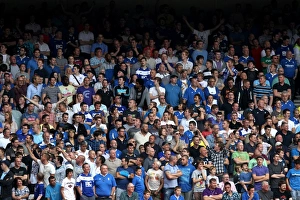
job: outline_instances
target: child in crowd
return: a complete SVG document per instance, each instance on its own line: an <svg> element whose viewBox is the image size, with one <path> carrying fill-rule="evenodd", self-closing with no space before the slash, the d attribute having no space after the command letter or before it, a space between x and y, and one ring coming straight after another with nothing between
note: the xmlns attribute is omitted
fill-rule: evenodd
<svg viewBox="0 0 300 200"><path fill-rule="evenodd" d="M269 157L269 153L272 148L272 145L268 143L264 142L263 141L264 137L260 135L259 135L257 139L257 142L262 144L263 145L263 149L262 154L266 156L268 159Z"/></svg>
<svg viewBox="0 0 300 200"><path fill-rule="evenodd" d="M150 196L151 194L151 192L147 190L144 191L143 200L152 200L154 199Z"/></svg>
<svg viewBox="0 0 300 200"><path fill-rule="evenodd" d="M244 191L248 191L247 190L248 185L252 183L252 174L249 170L248 168L248 164L247 163L243 163L241 166L242 172L241 170L240 176L240 180L239 184L240 183L242 187L241 189L241 193L246 192Z"/></svg>
<svg viewBox="0 0 300 200"><path fill-rule="evenodd" d="M44 198L45 194L44 184L43 179L44 181L44 175L42 173L38 173L37 176L37 181L38 181L35 187L34 192L34 199L39 200Z"/></svg>
<svg viewBox="0 0 300 200"><path fill-rule="evenodd" d="M215 178L217 182L217 185L219 185L219 179L216 175L216 169L214 166L210 168L209 171L210 174L208 175L206 180L206 184L209 185L209 180L213 178Z"/></svg>
<svg viewBox="0 0 300 200"><path fill-rule="evenodd" d="M170 200L184 200L183 196L181 196L181 188L178 186L176 186L174 190L174 194L170 197Z"/></svg>
<svg viewBox="0 0 300 200"><path fill-rule="evenodd" d="M237 165L236 167L235 165L235 169L236 173L233 177L233 182L236 183L236 188L238 193L241 193L242 186L240 182L240 175L242 171L242 170L241 166Z"/></svg>
<svg viewBox="0 0 300 200"><path fill-rule="evenodd" d="M145 199L142 197L144 196L143 193L145 189L144 180L144 178L142 176L142 169L138 167L137 167L135 171L135 175L132 181L132 182L135 186L135 192L137 192L140 200L141 200Z"/></svg>

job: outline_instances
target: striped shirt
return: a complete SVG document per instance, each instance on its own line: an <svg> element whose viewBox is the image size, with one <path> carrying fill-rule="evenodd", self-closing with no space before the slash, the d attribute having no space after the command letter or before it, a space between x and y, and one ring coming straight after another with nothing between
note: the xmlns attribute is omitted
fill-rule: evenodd
<svg viewBox="0 0 300 200"><path fill-rule="evenodd" d="M94 184L94 180L91 174L84 175L86 174L83 173L79 175L76 181L76 186L81 187L82 193L84 195L88 197L90 197L94 196L94 192L93 190Z"/></svg>
<svg viewBox="0 0 300 200"><path fill-rule="evenodd" d="M263 85L259 84L260 85L256 85L254 88L253 92L254 96L258 97L256 98L260 98L264 95L267 95L268 97L273 96L273 92L271 87L267 85Z"/></svg>

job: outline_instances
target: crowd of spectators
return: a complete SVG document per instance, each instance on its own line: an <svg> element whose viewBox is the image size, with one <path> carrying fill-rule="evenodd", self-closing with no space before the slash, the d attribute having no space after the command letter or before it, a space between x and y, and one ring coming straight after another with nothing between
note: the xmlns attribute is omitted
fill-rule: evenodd
<svg viewBox="0 0 300 200"><path fill-rule="evenodd" d="M94 19L96 4L88 7L86 2L68 9L59 3L51 15L44 10L47 17L32 15L28 18L15 17L11 24L8 17L0 17L0 199L7 200L45 199L50 200L161 200L210 200L214 199L231 200L300 200L300 109L293 104L300 89L298 70L300 63L300 31L297 0L281 8L277 7L277 1L263 8L261 13L253 12L251 5L247 5L245 14L241 4L234 5L231 13L227 15L220 9L209 14L192 7L188 16L177 13L168 5L159 5L154 18L142 5L137 5L135 11L117 12L116 2L110 1L109 5L103 8L101 17ZM33 14L35 7L30 5Z"/></svg>

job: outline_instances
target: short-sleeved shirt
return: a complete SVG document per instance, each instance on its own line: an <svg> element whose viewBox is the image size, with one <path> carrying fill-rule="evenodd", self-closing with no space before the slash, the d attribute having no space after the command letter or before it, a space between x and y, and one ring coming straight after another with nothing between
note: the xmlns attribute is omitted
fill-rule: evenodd
<svg viewBox="0 0 300 200"><path fill-rule="evenodd" d="M103 197L101 196L110 196L112 188L117 186L115 178L110 174L102 175L101 173L94 176L94 180L95 186L96 192L97 196Z"/></svg>
<svg viewBox="0 0 300 200"><path fill-rule="evenodd" d="M55 87L51 87L49 86L45 88L44 89L42 92L42 94L46 94L45 95L50 97L50 99L51 103L55 103L58 102L58 94L62 92L60 90L59 88L54 86Z"/></svg>
<svg viewBox="0 0 300 200"><path fill-rule="evenodd" d="M289 183L292 189L295 190L300 190L300 170L295 170L297 169L293 168L289 170L286 176L289 180Z"/></svg>
<svg viewBox="0 0 300 200"><path fill-rule="evenodd" d="M208 188L204 190L203 193L203 198L205 196L218 195L223 193L221 189L220 188L216 188L213 190L211 190Z"/></svg>
<svg viewBox="0 0 300 200"><path fill-rule="evenodd" d="M41 162L42 161L38 159L37 162L39 165L39 172L44 174L44 183L46 187L49 185L49 180L48 180L50 176L50 175L54 175L55 173L55 168L49 161L49 163L45 165Z"/></svg>
<svg viewBox="0 0 300 200"><path fill-rule="evenodd" d="M207 170L202 169L204 170L200 171L197 169L193 171L191 179L192 178L193 180L193 178L197 179L201 178L206 177L207 172L205 171ZM194 186L194 192L203 192L205 188L205 180L201 180L203 181L197 182Z"/></svg>
<svg viewBox="0 0 300 200"><path fill-rule="evenodd" d="M73 178L70 179L66 177L66 178L63 179L61 187L63 187L63 192L66 200L69 200L76 199L74 192L75 183L75 179Z"/></svg>
<svg viewBox="0 0 300 200"><path fill-rule="evenodd" d="M167 164L164 168L164 188L174 188L178 185L177 180L178 179L168 179L166 175L167 171L168 172L172 174L176 174L179 169L177 165L171 166L173 165Z"/></svg>
<svg viewBox="0 0 300 200"><path fill-rule="evenodd" d="M282 193L278 190L275 190L273 193L273 198L275 199L286 200L290 200L288 199L292 198L290 191L286 191Z"/></svg>
<svg viewBox="0 0 300 200"><path fill-rule="evenodd" d="M54 187L50 185L49 184L46 188L46 191L45 198L48 198L52 200L58 200L62 199L60 189L61 189L61 185L60 183L56 183Z"/></svg>
<svg viewBox="0 0 300 200"><path fill-rule="evenodd" d="M128 183L130 183L129 179L128 178L127 176L125 179L117 179L116 181L118 188L120 188L124 190L126 190ZM121 175L122 173L122 171L126 171L127 174L127 171L130 176L130 174L134 174L134 172L132 168L130 167L126 168L126 169L120 166L120 167L117 168L117 173L118 171Z"/></svg>
<svg viewBox="0 0 300 200"><path fill-rule="evenodd" d="M83 196L84 195L88 197L90 197L94 196L93 188L94 186L94 180L91 174L87 174L87 175L83 173L79 175L76 181L76 186L82 187L81 188Z"/></svg>
<svg viewBox="0 0 300 200"><path fill-rule="evenodd" d="M256 166L252 169L252 173L253 175L255 174L257 176L262 176L266 174L269 174L269 171L267 167L263 166ZM255 182L254 185L256 191L261 190L262 186L262 182Z"/></svg>
<svg viewBox="0 0 300 200"><path fill-rule="evenodd" d="M160 185L160 180L163 179L163 172L159 169L160 170L155 170L151 168L147 171L148 181L149 186L150 190L158 190L158 189Z"/></svg>

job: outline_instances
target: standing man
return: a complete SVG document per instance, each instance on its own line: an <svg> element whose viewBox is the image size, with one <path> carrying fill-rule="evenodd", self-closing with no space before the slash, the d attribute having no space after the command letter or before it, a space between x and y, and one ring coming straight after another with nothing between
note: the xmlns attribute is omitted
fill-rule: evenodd
<svg viewBox="0 0 300 200"><path fill-rule="evenodd" d="M78 94L83 94L84 99L83 101L89 105L87 106L91 106L93 102L93 100L95 93L94 89L91 87L90 86L90 79L87 77L85 77L83 82L83 86L79 87L77 91Z"/></svg>
<svg viewBox="0 0 300 200"><path fill-rule="evenodd" d="M94 177L95 190L96 198L98 200L98 199L105 200L109 200L113 199L116 188L116 183L115 179L112 175L108 173L108 169L107 165L103 164L102 164L100 168L100 173L95 176Z"/></svg>
<svg viewBox="0 0 300 200"><path fill-rule="evenodd" d="M288 77L288 79L290 83L292 95L291 96L292 100L294 99L295 95L295 81L297 77L298 72L298 68L297 63L295 59L293 59L293 55L291 51L287 51L286 54L286 58L282 59L280 64L281 64L284 70L284 74L287 79Z"/></svg>
<svg viewBox="0 0 300 200"><path fill-rule="evenodd" d="M178 180L178 184L181 188L182 190L182 195L184 198L185 199L192 199L193 194L192 189L193 189L193 185L192 178L191 179L192 174L195 169L195 168L193 165L189 164L189 158L187 155L183 155L181 159L181 165L178 166L182 173L182 177L181 175Z"/></svg>
<svg viewBox="0 0 300 200"><path fill-rule="evenodd" d="M76 188L80 196L80 200L95 200L94 191L94 180L91 174L90 173L90 167L88 163L84 163L82 166L83 169L83 173L79 175L76 181Z"/></svg>
<svg viewBox="0 0 300 200"><path fill-rule="evenodd" d="M80 32L78 37L80 45L80 49L83 57L89 59L91 56L91 46L94 42L94 35L93 33L89 31L90 27L89 23L86 22L84 25L84 30Z"/></svg>
<svg viewBox="0 0 300 200"><path fill-rule="evenodd" d="M7 160L5 160L1 162L1 169L2 173L0 173L0 188L1 196L0 196L2 200L11 200L12 190L13 183L14 179L14 175L13 172L11 172L9 168L10 164L11 163Z"/></svg>
<svg viewBox="0 0 300 200"><path fill-rule="evenodd" d="M263 165L264 158L262 156L258 156L256 157L257 161L257 165L252 169L252 177L254 181L254 186L256 191L260 190L262 189L262 185L263 181L269 181L269 169Z"/></svg>
<svg viewBox="0 0 300 200"><path fill-rule="evenodd" d="M93 68L97 76L100 72L100 68L105 61L105 59L103 57L103 53L101 48L95 48L94 53L93 52L94 56L90 59L90 64L92 69Z"/></svg>
<svg viewBox="0 0 300 200"><path fill-rule="evenodd" d="M298 159L294 161L295 167L289 170L286 176L287 188L291 191L291 195L293 200L300 200L300 159Z"/></svg>
<svg viewBox="0 0 300 200"><path fill-rule="evenodd" d="M149 141L149 137L151 136L151 133L148 132L148 124L143 124L141 128L141 131L137 133L134 135L134 139L136 142L136 149L138 150L140 145L144 145L144 143Z"/></svg>
<svg viewBox="0 0 300 200"><path fill-rule="evenodd" d="M279 154L275 154L273 158L273 162L270 164L268 166L269 171L270 175L270 183L271 191L275 192L276 191L278 190L279 184L280 181L284 180L285 176L284 168L282 164L279 163L280 158Z"/></svg>
<svg viewBox="0 0 300 200"><path fill-rule="evenodd" d="M164 200L169 200L174 191L174 189L178 184L177 180L181 175L182 177L182 173L181 171L176 164L177 162L178 161L176 156L171 156L170 159L169 163L164 167Z"/></svg>
<svg viewBox="0 0 300 200"><path fill-rule="evenodd" d="M126 191L126 186L127 188L128 183L130 183L129 179L133 179L134 177L134 170L130 167L128 166L129 162L129 159L127 158L122 158L121 161L121 166L117 168L116 175L116 187L117 185L116 194L116 200L119 200L122 192Z"/></svg>
<svg viewBox="0 0 300 200"><path fill-rule="evenodd" d="M150 191L152 196L154 200L160 200L161 192L162 187L163 189L163 184L164 180L163 179L163 173L161 169L160 170L161 163L160 161L156 159L153 164L152 167L147 172L145 180L145 185L147 189L148 190Z"/></svg>
<svg viewBox="0 0 300 200"><path fill-rule="evenodd" d="M50 184L46 187L45 198L48 200L60 200L62 199L61 192L60 193L61 189L61 184L57 182L56 181L55 177L54 176L50 176L48 180Z"/></svg>
<svg viewBox="0 0 300 200"><path fill-rule="evenodd" d="M177 83L178 77L177 75L171 75L170 79L170 83L165 86L165 88L166 94L165 92L166 98L166 102L172 106L173 107L174 107L178 106L182 97L182 93L181 89L178 85Z"/></svg>
<svg viewBox="0 0 300 200"><path fill-rule="evenodd" d="M107 45L103 43L104 37L102 34L99 34L97 37L96 41L93 45L92 43L91 50L91 57L95 56L94 55L94 51L95 53L96 48L101 48L103 55L107 54L108 52L108 47Z"/></svg>
<svg viewBox="0 0 300 200"><path fill-rule="evenodd" d="M243 151L244 147L243 143L241 140L237 145L237 151L236 151L232 154L232 158L234 162L234 169L236 165L242 165L244 163L248 163L249 161L249 154L247 152ZM236 173L235 169L234 171L234 175Z"/></svg>

